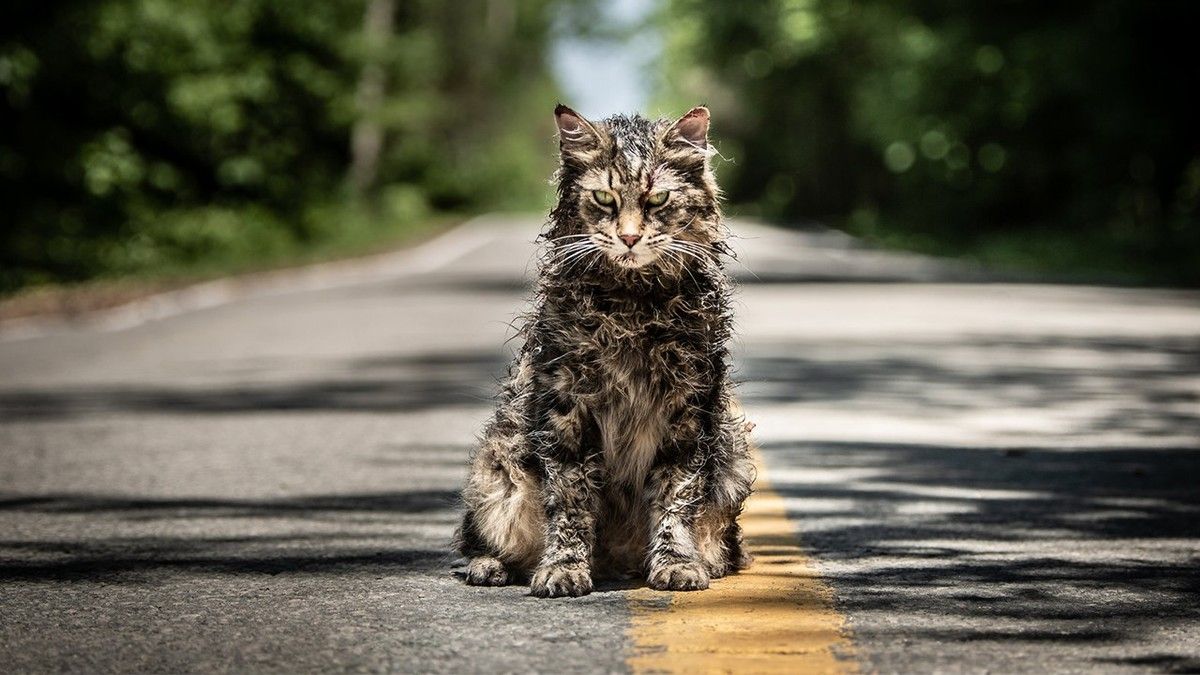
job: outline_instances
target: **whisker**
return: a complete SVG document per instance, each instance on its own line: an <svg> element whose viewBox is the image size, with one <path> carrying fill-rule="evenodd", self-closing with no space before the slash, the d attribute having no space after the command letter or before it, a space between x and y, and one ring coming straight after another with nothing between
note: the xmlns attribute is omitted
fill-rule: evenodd
<svg viewBox="0 0 1200 675"><path fill-rule="evenodd" d="M547 255L548 259L552 260L566 256L578 251L590 248L595 247L595 243L590 241L582 241L554 248Z"/></svg>
<svg viewBox="0 0 1200 675"><path fill-rule="evenodd" d="M715 250L711 244L703 243L685 239L678 238L674 238L673 241L682 245L694 246L708 250Z"/></svg>
<svg viewBox="0 0 1200 675"><path fill-rule="evenodd" d="M715 264L720 256L719 251L707 246L701 245L694 242L688 242L677 240L672 243L678 245L681 250L688 250L703 257L707 263Z"/></svg>
<svg viewBox="0 0 1200 675"><path fill-rule="evenodd" d="M675 258L683 271L692 279L693 283L699 286L699 283L691 271L681 251L673 250L669 247L663 250Z"/></svg>
<svg viewBox="0 0 1200 675"><path fill-rule="evenodd" d="M705 257L702 252L681 244L677 241L673 241L667 245L667 249L673 250L693 257L699 260Z"/></svg>
<svg viewBox="0 0 1200 675"><path fill-rule="evenodd" d="M725 255L724 257L732 259L753 276L757 280L761 280L760 276L735 255ZM720 251L714 247L712 248L706 248L706 252L715 258L722 255L721 251ZM701 246L693 242L681 242L677 240L677 243L679 243L694 247Z"/></svg>
<svg viewBox="0 0 1200 675"><path fill-rule="evenodd" d="M702 262L704 259L701 255L696 252L686 248L672 245L670 245L666 248L681 255L695 259Z"/></svg>
<svg viewBox="0 0 1200 675"><path fill-rule="evenodd" d="M590 258L585 266L584 270L590 270L597 262L602 262L605 258L602 250L599 255Z"/></svg>
<svg viewBox="0 0 1200 675"><path fill-rule="evenodd" d="M558 267L562 268L569 264L572 261L587 254L593 250L593 247L586 247L576 251L573 251L570 255L564 256L558 262Z"/></svg>
<svg viewBox="0 0 1200 675"><path fill-rule="evenodd" d="M678 253L669 249L663 249L661 253L680 267L681 270L686 269L686 262L682 256Z"/></svg>
<svg viewBox="0 0 1200 675"><path fill-rule="evenodd" d="M558 268L561 270L569 267L570 263L579 258L586 256L591 252L600 250L600 246L588 245L574 251L571 251L570 255L564 256L558 263Z"/></svg>
<svg viewBox="0 0 1200 675"><path fill-rule="evenodd" d="M717 255L716 251L709 247L694 243L678 240L671 242L681 248L684 248L694 251L698 253L713 257Z"/></svg>
<svg viewBox="0 0 1200 675"><path fill-rule="evenodd" d="M600 248L594 248L585 251L582 253L576 256L568 263L564 266L560 272L561 274L565 274L577 265L582 260L590 259L595 260L589 255L592 253L600 253Z"/></svg>
<svg viewBox="0 0 1200 675"><path fill-rule="evenodd" d="M698 214L693 216L684 226L680 228L677 232L682 232L687 230L695 221L699 216Z"/></svg>
<svg viewBox="0 0 1200 675"><path fill-rule="evenodd" d="M594 245L595 242L588 240L582 240L578 241L572 242L555 246L551 248L558 251L565 250L570 250L577 247Z"/></svg>
<svg viewBox="0 0 1200 675"><path fill-rule="evenodd" d="M674 250L684 255L689 256L697 261L703 269L707 269L711 266L718 266L717 258L711 251L699 251L683 246L677 246Z"/></svg>

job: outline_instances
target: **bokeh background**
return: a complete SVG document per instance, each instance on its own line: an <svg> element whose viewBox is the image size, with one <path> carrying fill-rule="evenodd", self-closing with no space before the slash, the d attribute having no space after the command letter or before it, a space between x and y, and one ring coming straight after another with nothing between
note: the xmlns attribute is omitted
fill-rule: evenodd
<svg viewBox="0 0 1200 675"><path fill-rule="evenodd" d="M496 210L545 210L554 155L551 109L560 98L592 117L633 110L673 116L700 102L712 108L719 169L732 212L796 227L835 226L879 245L974 259L995 268L1059 279L1166 285L1200 284L1200 66L1193 40L1200 2L1139 0L960 2L948 0L778 0L744 3L709 0L366 0L334 2L291 0L10 0L0 13L0 293L98 280L196 278L366 252L396 245L468 214Z"/></svg>

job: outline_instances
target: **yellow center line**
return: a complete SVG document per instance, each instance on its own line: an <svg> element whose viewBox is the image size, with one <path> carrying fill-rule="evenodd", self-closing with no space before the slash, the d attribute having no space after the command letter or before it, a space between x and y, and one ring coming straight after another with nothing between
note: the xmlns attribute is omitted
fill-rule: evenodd
<svg viewBox="0 0 1200 675"><path fill-rule="evenodd" d="M761 456L756 456L759 472L755 490L741 518L748 548L756 558L749 569L713 582L707 591L664 593L642 588L631 592L633 616L630 632L634 647L628 663L634 673L857 673L858 669L845 618L834 607L832 590L821 578L799 544L796 533L788 519L782 497L771 488Z"/></svg>

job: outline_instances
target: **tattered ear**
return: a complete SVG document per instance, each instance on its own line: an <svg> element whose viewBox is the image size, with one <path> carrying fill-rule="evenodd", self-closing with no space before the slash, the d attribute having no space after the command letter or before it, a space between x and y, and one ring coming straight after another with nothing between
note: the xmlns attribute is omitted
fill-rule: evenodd
<svg viewBox="0 0 1200 675"><path fill-rule="evenodd" d="M555 115L560 141L560 148L565 151L574 147L580 147L592 144L598 140L598 134L595 128L582 116L567 106L558 103L555 109Z"/></svg>
<svg viewBox="0 0 1200 675"><path fill-rule="evenodd" d="M675 123L671 130L670 138L687 144L701 150L706 149L710 115L706 107L700 106L692 109Z"/></svg>

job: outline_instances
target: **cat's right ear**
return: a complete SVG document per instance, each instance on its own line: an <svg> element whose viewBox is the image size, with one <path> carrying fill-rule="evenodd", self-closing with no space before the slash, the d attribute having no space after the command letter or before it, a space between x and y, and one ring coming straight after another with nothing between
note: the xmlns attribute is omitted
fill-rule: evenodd
<svg viewBox="0 0 1200 675"><path fill-rule="evenodd" d="M564 155L573 151L584 150L592 147L599 141L599 133L586 119L570 108L560 103L555 107L555 116L560 142L560 149Z"/></svg>

